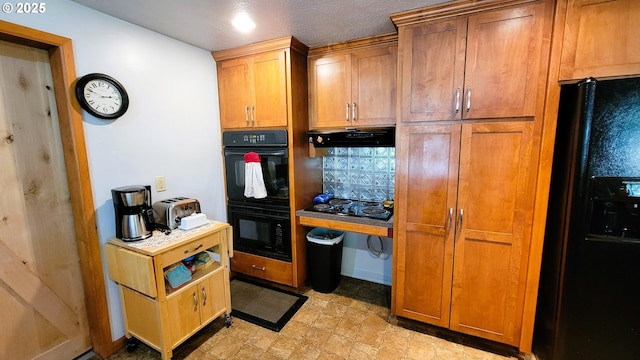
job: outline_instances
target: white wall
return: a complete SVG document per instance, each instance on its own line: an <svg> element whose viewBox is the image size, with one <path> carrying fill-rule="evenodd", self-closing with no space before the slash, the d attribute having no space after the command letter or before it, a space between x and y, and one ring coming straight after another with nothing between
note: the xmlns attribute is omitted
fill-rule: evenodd
<svg viewBox="0 0 640 360"><path fill-rule="evenodd" d="M115 234L114 213L110 189L127 185L153 185L152 201L178 196L192 197L199 200L203 211L211 219L226 221L222 167L216 70L214 61L209 52L158 34L66 0L47 0L45 14L12 14L0 13L0 19L72 39L77 77L96 71L113 76L126 87L130 100L129 109L124 116L114 121L105 121L83 113L84 126L99 238L102 245ZM108 279L105 268L113 340L124 336L121 307L115 283ZM155 193L155 178L158 174L166 177L167 192Z"/></svg>
<svg viewBox="0 0 640 360"><path fill-rule="evenodd" d="M345 232L343 243L343 250L341 268L341 274L350 277L369 281L386 285L391 285L392 279L392 239L382 237L382 254L378 255L369 249L367 243L367 235L357 233ZM377 252L381 249L380 239L376 236L371 236L370 241L372 249Z"/></svg>

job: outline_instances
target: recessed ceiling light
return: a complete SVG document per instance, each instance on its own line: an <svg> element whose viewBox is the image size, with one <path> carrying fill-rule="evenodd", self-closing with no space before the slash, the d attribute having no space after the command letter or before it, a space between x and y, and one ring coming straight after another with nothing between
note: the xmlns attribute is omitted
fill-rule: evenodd
<svg viewBox="0 0 640 360"><path fill-rule="evenodd" d="M252 21L246 13L239 13L232 21L232 25L233 23L234 27L243 32L247 32L255 28L256 24Z"/></svg>

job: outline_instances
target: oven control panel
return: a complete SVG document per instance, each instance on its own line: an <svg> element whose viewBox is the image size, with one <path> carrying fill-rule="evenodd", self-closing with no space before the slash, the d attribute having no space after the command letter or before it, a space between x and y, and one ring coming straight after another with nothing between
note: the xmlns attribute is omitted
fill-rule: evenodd
<svg viewBox="0 0 640 360"><path fill-rule="evenodd" d="M283 129L284 130L251 130L247 131L243 130L237 131L227 131L223 132L223 146L232 147L234 146L239 147L264 146L287 146L287 131Z"/></svg>

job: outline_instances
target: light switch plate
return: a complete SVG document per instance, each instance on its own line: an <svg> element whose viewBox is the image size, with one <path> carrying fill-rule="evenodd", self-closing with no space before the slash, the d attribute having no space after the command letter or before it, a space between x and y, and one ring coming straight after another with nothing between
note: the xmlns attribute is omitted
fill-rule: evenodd
<svg viewBox="0 0 640 360"><path fill-rule="evenodd" d="M156 191L160 192L165 191L166 191L166 180L164 176L158 176L155 178L156 182Z"/></svg>

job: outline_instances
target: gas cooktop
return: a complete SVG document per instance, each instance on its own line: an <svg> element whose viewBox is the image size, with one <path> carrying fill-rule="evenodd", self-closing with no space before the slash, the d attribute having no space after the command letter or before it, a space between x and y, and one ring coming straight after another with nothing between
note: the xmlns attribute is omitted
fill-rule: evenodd
<svg viewBox="0 0 640 360"><path fill-rule="evenodd" d="M325 203L312 205L304 210L340 215L364 217L384 220L388 220L392 215L391 209L384 207L382 202L374 201L363 201L335 198Z"/></svg>

